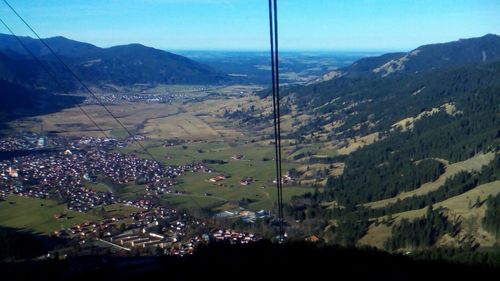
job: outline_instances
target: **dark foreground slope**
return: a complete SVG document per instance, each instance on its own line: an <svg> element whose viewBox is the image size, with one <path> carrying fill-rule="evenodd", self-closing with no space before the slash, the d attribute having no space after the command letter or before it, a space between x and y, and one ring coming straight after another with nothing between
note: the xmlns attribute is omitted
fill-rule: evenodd
<svg viewBox="0 0 500 281"><path fill-rule="evenodd" d="M283 246L264 241L252 245L238 246L215 244L200 248L195 255L182 259L170 257L151 258L118 258L90 256L59 261L31 262L0 265L0 273L5 280L196 280L270 280L276 278L283 280L312 280L318 278L327 279L378 280L461 280L465 279L476 280L483 277L499 275L500 271L495 268L468 266L440 262L416 261L404 256L396 256L381 252L323 247L307 243L291 243Z"/></svg>

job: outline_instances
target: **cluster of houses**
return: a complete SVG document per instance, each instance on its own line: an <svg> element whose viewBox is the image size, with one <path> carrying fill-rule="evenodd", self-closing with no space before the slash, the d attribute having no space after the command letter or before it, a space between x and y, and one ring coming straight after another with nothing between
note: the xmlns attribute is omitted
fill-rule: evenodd
<svg viewBox="0 0 500 281"><path fill-rule="evenodd" d="M146 200L139 200L132 202L127 202L122 204L133 206L137 208L138 212L132 212L128 215L114 215L113 217L104 219L98 223L85 222L80 224L76 224L69 228L57 231L53 234L59 237L78 238L102 238L111 237L135 230L138 232L143 229L145 229L157 227L160 221L176 216L176 211L162 207L154 207L153 204ZM66 216L65 214L59 214L54 217L62 222Z"/></svg>
<svg viewBox="0 0 500 281"><path fill-rule="evenodd" d="M27 135L19 136L15 136L5 137L0 139L0 151L7 151L26 150L33 149L37 147L37 141L39 137L37 135L31 134L25 134Z"/></svg>
<svg viewBox="0 0 500 281"><path fill-rule="evenodd" d="M0 162L0 172L1 176L0 189L9 190L16 194L42 198L46 198L52 195L58 198L65 198L70 209L83 212L87 211L101 205L113 204L120 201L110 192L96 191L86 187L88 182L93 180L99 176L107 177L117 184L125 184L129 183L144 184L148 195L160 195L166 193L179 193L169 188L177 183L176 178L190 171L212 172L214 171L202 163L195 163L179 166L169 166L163 167L154 161L138 157L132 154L125 154L110 152L108 146L113 147L117 144L116 140L103 138L91 138L87 137L74 141L68 140L65 144L66 149L59 151L49 151L39 154L26 155Z"/></svg>
<svg viewBox="0 0 500 281"><path fill-rule="evenodd" d="M9 194L13 194L21 196L36 198L44 199L49 198L50 194L50 189L44 186L35 189L24 186L20 184L4 184L0 183L0 194L2 194L4 198Z"/></svg>
<svg viewBox="0 0 500 281"><path fill-rule="evenodd" d="M78 239L81 245L88 241L101 241L106 246L112 247L120 251L145 250L149 249L160 250L156 252L168 255L182 256L192 254L200 243L206 244L212 242L219 242L223 241L235 244L244 244L257 241L257 235L250 233L245 233L227 229L216 229L207 233L198 233L189 238L187 234L192 227L207 226L205 222L198 220L184 213L179 213L175 210L154 206L150 202L137 202L130 203L134 206L146 206L150 209L131 213L127 216L123 215L105 219L98 223L87 222L57 231L53 235L71 239ZM57 215L57 219L64 220L64 215Z"/></svg>
<svg viewBox="0 0 500 281"><path fill-rule="evenodd" d="M222 174L218 174L220 175L216 175L216 176L209 179L209 182L214 183L216 183L222 181L226 179L226 176Z"/></svg>
<svg viewBox="0 0 500 281"><path fill-rule="evenodd" d="M245 233L227 229L223 230L224 229L217 229L219 230L215 230L212 234L214 240L218 242L226 241L227 242L234 244L245 244L253 242L255 242L258 240L256 236L252 233Z"/></svg>
<svg viewBox="0 0 500 281"><path fill-rule="evenodd" d="M76 144L78 146L96 147L107 148L111 148L115 147L124 148L135 142L144 140L147 138L143 135L137 134L132 136L129 136L123 139L119 139L111 137L100 137L84 136L79 139ZM63 138L63 145L67 144L67 139Z"/></svg>
<svg viewBox="0 0 500 281"><path fill-rule="evenodd" d="M70 209L84 212L97 206L109 204L116 202L116 198L111 193L94 191L85 187L85 181L84 176L89 174L89 168L91 161L86 162L80 154L64 152L49 152L42 154L36 154L19 157L15 159L7 160L1 162L0 167L3 180L0 183L0 189L8 190L15 194L32 197L43 198L53 197L66 199ZM15 170L16 174L11 173Z"/></svg>
<svg viewBox="0 0 500 281"><path fill-rule="evenodd" d="M6 193L8 192L2 189L0 189L0 201L2 201L6 199L8 193Z"/></svg>
<svg viewBox="0 0 500 281"><path fill-rule="evenodd" d="M137 248L142 249L152 247L166 248L166 246L178 241L184 236L187 228L197 221L191 219L185 214L178 214L176 210L166 208L159 206L154 206L150 201L144 200L138 200L133 202L128 202L125 204L148 209L140 209L127 215L116 215L111 218L104 219L98 223L86 222L54 232L54 235L61 237L79 239L83 241L90 239L99 240L123 250L129 250L133 248ZM64 220L65 215L57 215L55 219ZM165 223L173 227L160 227Z"/></svg>
<svg viewBox="0 0 500 281"><path fill-rule="evenodd" d="M244 159L244 155L233 155L231 158L234 160L240 160Z"/></svg>
<svg viewBox="0 0 500 281"><path fill-rule="evenodd" d="M194 222L186 219L186 216L180 216L161 229L161 232L154 232L151 225L138 228L130 229L125 232L109 237L103 239L112 245L129 251L134 248L138 249L153 248L160 248L164 254L183 255L187 253L191 254L197 244L198 239L192 238L183 243L187 228ZM158 226L160 218L153 225Z"/></svg>
<svg viewBox="0 0 500 281"><path fill-rule="evenodd" d="M236 211L223 211L219 213L215 214L215 217L220 218L236 218L240 219L245 222L250 223L254 223L259 219L265 219L270 217L270 211L268 210L261 210L256 212L240 209L242 210Z"/></svg>
<svg viewBox="0 0 500 281"><path fill-rule="evenodd" d="M283 184L287 184L295 181L296 180L289 175L290 174L285 174L285 175L281 177L281 183ZM273 183L276 184L276 180L277 179L273 180Z"/></svg>
<svg viewBox="0 0 500 281"><path fill-rule="evenodd" d="M198 245L203 244L207 244L211 242L225 242L233 244L246 244L258 241L259 239L256 235L252 233L240 232L234 230L226 229L214 229L211 233L207 233L200 235L194 237L183 243L178 244L169 248L169 249L163 252L166 254L178 256L182 256L192 254Z"/></svg>
<svg viewBox="0 0 500 281"><path fill-rule="evenodd" d="M217 175L213 177L208 180L211 184L212 183L216 184L220 186L225 186L219 183L227 178L224 174L219 174ZM247 186L255 182L255 179L252 177L243 177L239 182L241 185L246 186Z"/></svg>
<svg viewBox="0 0 500 281"><path fill-rule="evenodd" d="M162 249L166 247L171 240L162 235L155 233L151 232L147 233L145 231L140 233L133 233L135 234L130 233L120 234L109 238L109 243L123 247L123 249L130 251L131 249L136 247L141 248L154 247L158 247Z"/></svg>
<svg viewBox="0 0 500 281"><path fill-rule="evenodd" d="M113 194L109 192L97 192L90 189L83 187L72 189L65 194L68 201L68 209L77 211L82 212L86 212L99 206L108 205L113 204L119 202L119 199Z"/></svg>
<svg viewBox="0 0 500 281"><path fill-rule="evenodd" d="M125 204L129 206L131 206L142 209L150 210L154 208L155 206L153 202L149 200L145 199L137 199L139 200L130 201L126 201Z"/></svg>
<svg viewBox="0 0 500 281"><path fill-rule="evenodd" d="M245 177L241 179L240 182L241 185L246 186L251 184L255 181L254 178L250 177Z"/></svg>
<svg viewBox="0 0 500 281"><path fill-rule="evenodd" d="M182 194L185 193L178 190L170 188L179 183L174 179L161 179L154 182L146 184L145 186L146 190L146 194L149 196L156 196L164 194Z"/></svg>
<svg viewBox="0 0 500 281"><path fill-rule="evenodd" d="M99 99L99 103L114 104L123 102L142 103L171 103L188 98L189 96L179 93L168 93L154 94L150 93L144 94L135 93L133 94L110 94L100 95ZM96 104L96 100L92 97L88 97L84 102L86 104Z"/></svg>
<svg viewBox="0 0 500 281"><path fill-rule="evenodd" d="M162 249L164 254L183 255L192 253L198 244L226 240L232 243L245 243L256 241L255 235L228 230L217 230L212 233L198 233L193 237L187 236L193 229L206 224L189 216L185 213L180 214L175 210L159 206L147 199L123 200L111 192L96 191L88 187L88 183L93 181L98 177L106 177L117 184L125 184L129 183L144 184L148 196L176 192L171 187L177 183L176 178L188 172L203 172L210 173L214 172L203 163L194 163L181 166L170 166L164 167L153 161L140 158L134 155L115 153L109 149L125 143L113 139L85 137L77 140L55 138L53 142L66 149L44 151L0 161L0 199L12 193L22 196L65 199L70 210L85 212L103 205L118 204L136 207L138 211L125 215L116 215L98 222L86 222L56 231L54 235L70 239L77 239L82 243L88 240L99 241L111 247L127 251L127 249ZM19 138L0 139L0 151L17 148L21 145L31 149L36 145L36 135L31 139ZM240 217L251 222L260 217L269 216L265 211L255 213L251 212L241 213ZM59 214L54 217L61 222L67 219L65 214ZM225 179L225 175L218 175L213 178L215 182ZM252 178L245 178L248 183L253 182Z"/></svg>

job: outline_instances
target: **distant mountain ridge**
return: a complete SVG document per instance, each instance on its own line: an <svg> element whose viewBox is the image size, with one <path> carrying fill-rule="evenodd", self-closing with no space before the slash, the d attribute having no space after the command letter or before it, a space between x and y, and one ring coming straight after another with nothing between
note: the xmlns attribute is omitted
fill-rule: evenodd
<svg viewBox="0 0 500 281"><path fill-rule="evenodd" d="M364 58L354 62L351 66L332 72L332 74L325 76L331 78L345 76L351 77L366 76L374 76L385 77L397 74L407 73L413 73L435 69L446 68L478 63L500 60L500 36L493 34L488 34L481 37L460 40L451 42L425 45L419 47L409 52L390 53L375 57Z"/></svg>
<svg viewBox="0 0 500 281"><path fill-rule="evenodd" d="M228 76L218 72L207 66L182 56L138 44L132 44L107 48L100 48L91 44L76 41L61 37L43 39L80 78L90 86L101 86L108 84L128 86L140 83L147 84L218 84L230 81ZM4 128L4 123L22 117L33 116L55 112L82 102L83 98L53 94L81 89L81 85L77 82L65 68L40 41L29 37L19 37L22 41L37 58L58 78L56 82L23 47L14 36L0 34L0 97L2 101L0 105L0 129ZM64 89L60 87L59 82L63 85Z"/></svg>
<svg viewBox="0 0 500 281"><path fill-rule="evenodd" d="M228 81L229 77L203 64L194 61L182 56L138 44L121 45L108 48L101 48L88 43L79 42L59 36L45 39L44 40L83 80L92 83L107 83L123 85L130 85L138 83L165 84L216 84ZM51 85L50 77L38 66L34 68L32 67L36 62L14 37L10 35L0 34L0 78L16 83L44 86ZM72 80L68 73L44 45L39 40L28 37L19 37L33 54L46 64L65 81ZM16 67L12 66L20 61L24 62Z"/></svg>
<svg viewBox="0 0 500 281"><path fill-rule="evenodd" d="M489 34L481 37L461 40L445 43L425 45L406 53L390 53L375 57L360 59L348 67L337 70L336 74L326 81L318 82L303 86L290 87L283 90L283 95L289 95L294 98L295 102L299 109L304 111L331 115L332 112L342 112L342 108L349 104L357 108L356 114L341 114L344 125L337 129L347 129L363 120L373 119L368 131L372 133L377 131L390 129L390 125L409 116L416 116L426 109L436 107L448 102L453 102L456 98L455 92L459 92L453 87L460 87L472 92L480 88L498 87L498 73L500 62L500 36ZM323 116L312 124L303 124L301 132L313 130L332 121ZM476 81L469 81L463 77L481 77ZM268 90L259 94L263 97L269 94Z"/></svg>

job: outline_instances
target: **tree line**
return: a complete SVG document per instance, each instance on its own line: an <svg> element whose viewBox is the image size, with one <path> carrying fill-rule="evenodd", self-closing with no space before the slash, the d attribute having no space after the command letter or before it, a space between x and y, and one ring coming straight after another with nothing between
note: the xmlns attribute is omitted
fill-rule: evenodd
<svg viewBox="0 0 500 281"><path fill-rule="evenodd" d="M446 180L444 184L436 190L424 195L418 196L413 196L399 201L384 208L370 210L370 214L372 217L376 217L412 210L424 208L426 206L431 205L461 194L473 189L480 185L498 180L500 179L500 155L497 154L490 164L484 166L480 172L471 172L463 171ZM469 207L471 208L476 206L477 202L469 201Z"/></svg>
<svg viewBox="0 0 500 281"><path fill-rule="evenodd" d="M408 248L412 249L419 248L427 248L433 246L443 234L448 233L452 234L457 230L455 225L449 222L447 217L443 214L442 210L437 209L435 210L429 205L425 217L415 219L411 220L404 218L400 221L400 223L393 226L391 232L392 236L385 243L385 247L390 250L395 250L403 248Z"/></svg>

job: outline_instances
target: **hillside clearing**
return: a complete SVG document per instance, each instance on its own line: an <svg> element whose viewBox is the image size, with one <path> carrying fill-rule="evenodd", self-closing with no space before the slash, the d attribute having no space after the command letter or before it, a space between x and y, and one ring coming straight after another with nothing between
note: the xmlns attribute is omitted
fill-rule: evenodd
<svg viewBox="0 0 500 281"><path fill-rule="evenodd" d="M392 227L388 226L385 224L380 223L379 225L371 224L367 232L357 243L358 246L371 246L380 249L384 249L384 242L391 237L391 231Z"/></svg>
<svg viewBox="0 0 500 281"><path fill-rule="evenodd" d="M451 103L446 103L438 108L433 108L430 110L422 112L418 116L414 117L409 117L401 120L397 122L391 126L391 130L399 129L403 132L413 129L415 123L423 118L431 116L441 111L445 112L449 115L454 115L462 112L457 110L455 104ZM422 90L418 90L420 91L414 92L418 94Z"/></svg>
<svg viewBox="0 0 500 281"><path fill-rule="evenodd" d="M380 133L376 132L362 137L356 137L353 139L350 138L346 140L347 142L346 146L339 149L338 150L338 154L343 155L347 155L367 145L369 145L381 139L380 138L379 134Z"/></svg>
<svg viewBox="0 0 500 281"><path fill-rule="evenodd" d="M500 181L496 181L481 185L475 188L464 193L447 199L443 201L437 203L432 206L436 208L442 207L447 209L451 214L458 215L466 215L471 212L471 209L479 197L480 203L486 200L490 195L495 196L500 193ZM427 208L426 206L425 208L414 210L398 213L393 215L393 219L394 218L399 221L403 218L412 219L425 215Z"/></svg>
<svg viewBox="0 0 500 281"><path fill-rule="evenodd" d="M414 196L419 196L424 195L436 190L446 182L446 180L452 177L462 171L480 171L483 166L489 164L494 158L495 154L492 152L484 154L479 154L471 158L464 161L446 165L446 171L436 180L432 182L426 183L422 185L418 188L414 190L403 192L394 197L364 204L365 207L374 208L382 208L395 203L400 200Z"/></svg>

